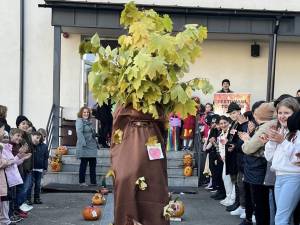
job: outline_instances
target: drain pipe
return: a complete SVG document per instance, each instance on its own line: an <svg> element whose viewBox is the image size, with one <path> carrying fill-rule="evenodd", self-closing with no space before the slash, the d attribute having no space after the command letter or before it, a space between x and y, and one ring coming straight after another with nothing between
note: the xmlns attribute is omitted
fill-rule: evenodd
<svg viewBox="0 0 300 225"><path fill-rule="evenodd" d="M269 51L268 71L267 86L267 95L266 100L268 101L272 101L274 98L275 77L276 59L278 37L278 33L280 22L280 18L276 18L275 23L274 31L273 32L272 39L270 40Z"/></svg>
<svg viewBox="0 0 300 225"><path fill-rule="evenodd" d="M24 0L20 0L20 62L19 81L19 115L23 115L23 111L24 93Z"/></svg>

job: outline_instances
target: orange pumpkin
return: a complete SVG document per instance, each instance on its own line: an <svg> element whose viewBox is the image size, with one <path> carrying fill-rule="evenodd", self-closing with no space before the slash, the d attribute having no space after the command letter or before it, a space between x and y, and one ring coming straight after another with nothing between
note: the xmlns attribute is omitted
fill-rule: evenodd
<svg viewBox="0 0 300 225"><path fill-rule="evenodd" d="M68 154L68 150L66 146L59 146L56 150L56 154L59 155L67 155Z"/></svg>
<svg viewBox="0 0 300 225"><path fill-rule="evenodd" d="M92 198L92 204L95 205L101 205L105 204L106 201L104 197L101 193L96 193Z"/></svg>
<svg viewBox="0 0 300 225"><path fill-rule="evenodd" d="M89 206L85 207L82 211L82 215L84 219L85 220L89 221L93 221L98 220L101 216L102 213L100 208L92 206Z"/></svg>
<svg viewBox="0 0 300 225"><path fill-rule="evenodd" d="M170 204L171 208L175 211L172 213L172 217L182 217L184 213L184 205L182 201L178 200L178 198L177 198L174 200L170 201Z"/></svg>
<svg viewBox="0 0 300 225"><path fill-rule="evenodd" d="M50 162L52 172L60 172L62 168L62 163L60 163L56 161L51 161L51 164Z"/></svg>
<svg viewBox="0 0 300 225"><path fill-rule="evenodd" d="M193 168L190 166L186 166L184 169L183 174L184 172L184 176L192 176L193 172Z"/></svg>
<svg viewBox="0 0 300 225"><path fill-rule="evenodd" d="M193 162L193 157L191 153L186 153L185 155L184 153L183 160L183 165L186 166L192 166Z"/></svg>

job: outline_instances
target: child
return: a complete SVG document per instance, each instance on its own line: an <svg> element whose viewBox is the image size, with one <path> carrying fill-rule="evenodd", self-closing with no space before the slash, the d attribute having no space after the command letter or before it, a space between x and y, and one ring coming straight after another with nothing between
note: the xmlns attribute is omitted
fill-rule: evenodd
<svg viewBox="0 0 300 225"><path fill-rule="evenodd" d="M188 117L184 119L183 130L183 149L185 150L189 150L191 148L193 141L195 125L195 116L188 114Z"/></svg>
<svg viewBox="0 0 300 225"><path fill-rule="evenodd" d="M11 165L11 162L2 158L3 145L4 144L0 143L0 224L7 225L11 224L8 213L9 213L9 203L7 199L8 190L7 186L7 182L4 169L10 165ZM0 122L0 142L2 141L4 134L4 130L5 126L4 123Z"/></svg>
<svg viewBox="0 0 300 225"><path fill-rule="evenodd" d="M28 195L30 195L30 201L31 199L32 186L34 185L34 204L42 204L42 202L40 199L41 180L43 175L47 171L49 154L48 151L48 147L44 142L43 144L45 137L46 139L46 131L43 129L41 127L38 131L41 135L40 139L40 143L34 149L33 155L34 155L33 163L32 180L33 184L32 185L28 191Z"/></svg>
<svg viewBox="0 0 300 225"><path fill-rule="evenodd" d="M30 206L32 205L31 197L31 193L32 187L34 162L37 158L36 159L38 153L37 152L37 147L40 143L41 137L42 137L41 133L37 132L38 131L34 131L30 134L30 137L29 150L31 154L32 152L32 156L29 160L25 161L24 162L23 168L24 172L24 176L28 179L26 185L24 183L24 189L23 189L25 196L26 200L26 204Z"/></svg>

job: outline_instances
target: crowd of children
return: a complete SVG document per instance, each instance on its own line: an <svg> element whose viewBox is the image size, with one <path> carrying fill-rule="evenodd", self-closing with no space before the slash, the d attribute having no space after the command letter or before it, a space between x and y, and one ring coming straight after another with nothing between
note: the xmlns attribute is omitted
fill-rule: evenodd
<svg viewBox="0 0 300 225"><path fill-rule="evenodd" d="M42 204L40 197L41 179L47 170L48 164L48 147L45 143L46 133L45 129L39 128L41 129L36 130L30 121L26 117L21 115L16 118L16 128L12 128L6 123L7 107L0 105L0 224L5 225L14 224L28 217L28 212L33 209L32 204ZM34 193L32 202L32 189L34 189L33 193Z"/></svg>
<svg viewBox="0 0 300 225"><path fill-rule="evenodd" d="M204 116L208 130L207 134L202 129L203 145L202 149L207 155L207 162L203 172L210 175L210 181L205 188L213 192L211 198L219 201L231 215L239 216L242 220L241 225L252 225L255 221L256 225L287 225L292 224L299 225L300 219L300 130L300 99L287 95L283 95L273 102L260 101L253 104L251 111L242 114L240 106L234 102L230 103L227 113L228 117L214 114Z"/></svg>

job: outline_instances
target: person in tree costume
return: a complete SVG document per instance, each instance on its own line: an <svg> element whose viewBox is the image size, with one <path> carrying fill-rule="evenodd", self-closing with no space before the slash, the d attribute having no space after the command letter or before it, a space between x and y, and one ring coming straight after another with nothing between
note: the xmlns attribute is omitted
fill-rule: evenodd
<svg viewBox="0 0 300 225"><path fill-rule="evenodd" d="M114 184L114 225L168 225L170 217L174 214L174 210L169 202L165 145L164 141L165 119L171 113L179 113L183 120L188 114L196 116L197 104L191 97L193 91L201 89L203 93L211 92L212 87L206 79L195 79L185 82L180 81L192 62L200 55L201 50L200 45L207 36L207 28L192 24L186 26L184 31L173 35L172 21L168 15L159 16L153 9L139 11L133 2L129 2L121 13L120 24L128 29L128 35L123 35L118 38L119 47L112 50L109 46L105 48L101 46L99 37L96 33L89 41L83 41L80 45L79 50L81 54L90 53L96 54L96 59L89 74L89 89L100 106L109 99L118 106L113 116L113 125L111 147L111 169L109 174L113 176Z"/></svg>

